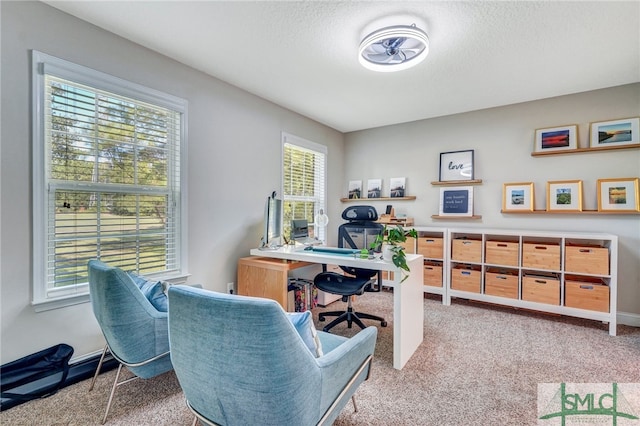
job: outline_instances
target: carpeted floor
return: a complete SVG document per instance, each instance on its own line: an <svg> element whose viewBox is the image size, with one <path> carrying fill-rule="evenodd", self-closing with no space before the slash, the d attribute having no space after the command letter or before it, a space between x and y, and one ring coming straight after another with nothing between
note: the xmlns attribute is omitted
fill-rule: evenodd
<svg viewBox="0 0 640 426"><path fill-rule="evenodd" d="M387 328L380 328L371 378L361 386L356 394L359 410L356 414L349 403L334 424L339 425L537 425L537 383L640 383L640 328L618 326L618 337L609 337L607 325L591 321L540 314L467 302L459 299L450 306L443 306L438 298L425 298L425 340L401 372L392 368L392 292L366 294L356 301L356 309L384 315L389 323ZM193 418L186 407L176 377L172 372L147 381L137 380L118 389L107 425L190 425ZM0 425L99 425L115 371L102 374L93 392L87 392L89 380L64 389L52 397L30 402L0 413ZM351 335L359 330L339 326L334 329L335 334ZM629 401L636 415L640 413L640 401L635 396ZM342 305L340 301L330 306L332 310ZM318 308L313 315L317 321Z"/></svg>

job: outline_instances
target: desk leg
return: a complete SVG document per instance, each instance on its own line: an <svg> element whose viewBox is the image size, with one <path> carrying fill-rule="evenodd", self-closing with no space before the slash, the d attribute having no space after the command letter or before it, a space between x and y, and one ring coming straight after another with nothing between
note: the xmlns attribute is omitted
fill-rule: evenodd
<svg viewBox="0 0 640 426"><path fill-rule="evenodd" d="M401 370L423 340L424 321L423 276L423 258L420 257L408 263L411 272L406 280L400 284L401 275L397 273L393 275L395 280L394 291L394 320L393 367Z"/></svg>

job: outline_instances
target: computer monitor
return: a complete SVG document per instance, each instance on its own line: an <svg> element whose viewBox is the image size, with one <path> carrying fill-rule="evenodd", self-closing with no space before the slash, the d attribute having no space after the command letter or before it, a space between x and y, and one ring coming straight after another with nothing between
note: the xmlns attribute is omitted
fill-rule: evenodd
<svg viewBox="0 0 640 426"><path fill-rule="evenodd" d="M308 221L305 219L294 219L291 223L291 238L295 240L300 239L305 239L309 236Z"/></svg>
<svg viewBox="0 0 640 426"><path fill-rule="evenodd" d="M264 227L261 247L269 247L274 248L281 245L282 229L282 200L275 198L275 191L272 196L268 197L265 204L264 217Z"/></svg>

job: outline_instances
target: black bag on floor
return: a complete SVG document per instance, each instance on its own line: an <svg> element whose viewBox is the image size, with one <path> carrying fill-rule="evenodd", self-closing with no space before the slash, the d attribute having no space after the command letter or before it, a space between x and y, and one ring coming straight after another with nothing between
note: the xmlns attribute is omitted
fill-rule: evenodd
<svg viewBox="0 0 640 426"><path fill-rule="evenodd" d="M69 361L74 351L72 347L66 344L59 344L0 366L0 396L2 400L0 408L4 409L22 402L52 395L57 392L64 383L67 377L69 369Z"/></svg>

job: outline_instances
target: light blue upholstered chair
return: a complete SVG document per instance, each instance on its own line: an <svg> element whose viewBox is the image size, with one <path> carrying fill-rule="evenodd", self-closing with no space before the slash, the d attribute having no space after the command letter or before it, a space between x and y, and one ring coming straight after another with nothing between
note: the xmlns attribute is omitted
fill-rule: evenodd
<svg viewBox="0 0 640 426"><path fill-rule="evenodd" d="M90 295L93 311L103 333L107 344L101 358L89 390L92 389L106 353L109 351L120 364L115 378L102 423L106 421L117 386L137 378L149 379L173 369L169 353L168 328L168 314L157 310L143 293L139 287L128 274L118 268L110 266L98 260L91 260L88 264ZM127 367L136 377L118 382L123 365Z"/></svg>
<svg viewBox="0 0 640 426"><path fill-rule="evenodd" d="M360 384L368 378L377 335L377 328L369 326L350 339L315 330L323 352L320 356L307 344L299 331L279 304L273 300L226 294L180 286L174 286L169 289L169 331L172 361L188 405L198 419L206 424L232 425L331 425L351 397L357 412L353 395ZM311 312L305 315L312 327Z"/></svg>

